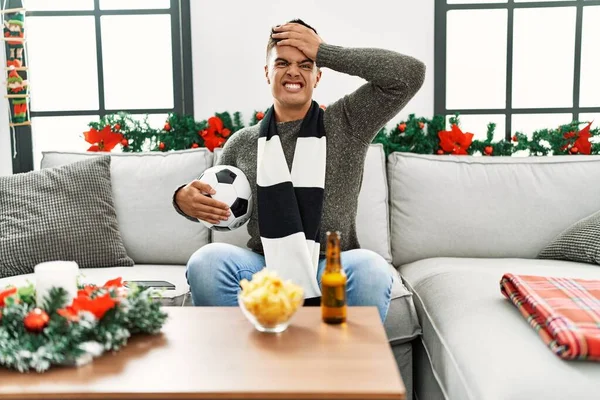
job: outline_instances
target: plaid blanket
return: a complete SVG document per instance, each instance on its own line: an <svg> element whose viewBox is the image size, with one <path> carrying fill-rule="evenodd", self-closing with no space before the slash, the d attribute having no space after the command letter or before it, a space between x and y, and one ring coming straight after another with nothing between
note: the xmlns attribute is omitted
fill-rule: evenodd
<svg viewBox="0 0 600 400"><path fill-rule="evenodd" d="M600 281L505 274L500 282L502 294L512 302L553 352L563 359L591 360L600 361Z"/></svg>

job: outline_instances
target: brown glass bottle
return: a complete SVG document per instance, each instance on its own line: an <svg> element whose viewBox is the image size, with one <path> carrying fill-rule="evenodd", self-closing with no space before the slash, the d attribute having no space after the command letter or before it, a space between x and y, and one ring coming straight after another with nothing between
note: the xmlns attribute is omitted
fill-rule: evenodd
<svg viewBox="0 0 600 400"><path fill-rule="evenodd" d="M340 232L327 232L326 261L325 270L321 279L321 287L322 297L321 301L322 317L323 321L330 324L337 324L345 322L347 317L346 288L347 278L341 264L341 257Z"/></svg>

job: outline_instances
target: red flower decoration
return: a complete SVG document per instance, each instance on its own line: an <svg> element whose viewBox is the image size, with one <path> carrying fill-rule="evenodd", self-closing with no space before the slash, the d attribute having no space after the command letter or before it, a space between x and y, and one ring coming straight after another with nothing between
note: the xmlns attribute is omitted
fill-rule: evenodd
<svg viewBox="0 0 600 400"><path fill-rule="evenodd" d="M112 131L110 126L106 125L101 131L98 131L94 128L93 128L86 132L84 132L84 137L86 141L92 145L87 151L96 151L109 152L118 144L124 139L123 135Z"/></svg>
<svg viewBox="0 0 600 400"><path fill-rule="evenodd" d="M123 278L119 277L114 279L113 279L106 282L103 287L104 288L108 289L109 288L119 288L123 286L122 279Z"/></svg>
<svg viewBox="0 0 600 400"><path fill-rule="evenodd" d="M450 131L441 131L437 134L440 140L440 146L446 153L450 153L456 155L468 155L467 151L471 144L473 139L474 134L470 133L463 133L459 127L454 123Z"/></svg>
<svg viewBox="0 0 600 400"><path fill-rule="evenodd" d="M561 147L562 151L569 149L569 154L584 154L588 155L591 154L592 145L589 140L592 136L590 132L591 122L587 126L577 133L572 131L563 134L563 137L570 141ZM575 138L575 141L571 143L571 140Z"/></svg>
<svg viewBox="0 0 600 400"><path fill-rule="evenodd" d="M208 128L200 132L200 136L204 139L204 143L206 148L208 148L212 153L216 147L219 147L226 142L226 138L232 133L229 129L225 128L221 119L217 117L212 117L208 119Z"/></svg>
<svg viewBox="0 0 600 400"><path fill-rule="evenodd" d="M116 301L112 299L110 293L105 293L104 295L100 296L93 299L87 296L79 296L73 300L72 306L72 311L87 311L92 313L97 319L101 319L105 314L106 312L115 307Z"/></svg>
<svg viewBox="0 0 600 400"><path fill-rule="evenodd" d="M0 307L6 306L5 305L5 299L8 297L13 295L17 293L17 289L16 287L12 287L12 288L5 289L4 291L0 292Z"/></svg>
<svg viewBox="0 0 600 400"><path fill-rule="evenodd" d="M78 290L77 294L78 298L80 296L91 296L97 288L93 285L87 285L82 289Z"/></svg>
<svg viewBox="0 0 600 400"><path fill-rule="evenodd" d="M579 153L588 155L592 153L591 152L592 145L589 140L591 136L590 130L591 124L590 122L586 127L581 130L578 134L577 140L575 141L574 145L578 150Z"/></svg>
<svg viewBox="0 0 600 400"><path fill-rule="evenodd" d="M58 309L57 312L59 315L70 321L75 322L79 321L79 314L77 310L71 306L68 306L62 309Z"/></svg>

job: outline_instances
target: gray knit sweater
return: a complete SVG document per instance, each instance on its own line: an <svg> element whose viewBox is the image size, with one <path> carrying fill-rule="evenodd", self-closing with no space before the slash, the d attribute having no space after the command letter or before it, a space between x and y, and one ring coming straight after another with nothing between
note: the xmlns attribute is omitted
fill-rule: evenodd
<svg viewBox="0 0 600 400"><path fill-rule="evenodd" d="M320 67L364 78L367 82L354 92L343 97L327 107L323 116L327 141L325 191L321 230L321 251L325 250L325 235L327 231L339 231L341 235L341 246L343 251L359 248L355 224L359 191L361 186L366 153L372 140L379 130L404 107L420 88L424 80L425 68L423 63L411 57L386 50L347 48L321 43L318 51L316 64ZM257 144L260 124L239 130L226 142L219 164L236 166L246 174L252 188L253 195L256 200ZM289 168L292 162L296 139L302 120L277 123L278 132ZM259 230L257 204L255 200L252 215L247 227L251 238L248 243L248 247L262 254L262 247Z"/></svg>

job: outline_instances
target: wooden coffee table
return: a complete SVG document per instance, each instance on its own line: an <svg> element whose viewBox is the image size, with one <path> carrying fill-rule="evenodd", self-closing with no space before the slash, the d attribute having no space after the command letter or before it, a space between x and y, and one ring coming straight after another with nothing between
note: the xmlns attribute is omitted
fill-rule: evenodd
<svg viewBox="0 0 600 400"><path fill-rule="evenodd" d="M320 323L320 308L306 307L300 309L289 329L281 334L266 334L256 331L237 308L215 308L182 307L166 309L170 317L159 336L134 337L119 353L104 355L88 365L78 368L55 368L43 374L31 373L26 375L0 368L0 399L156 399L161 398L182 399L404 399L405 389L376 309L372 307L349 307L347 324L334 326Z"/></svg>

